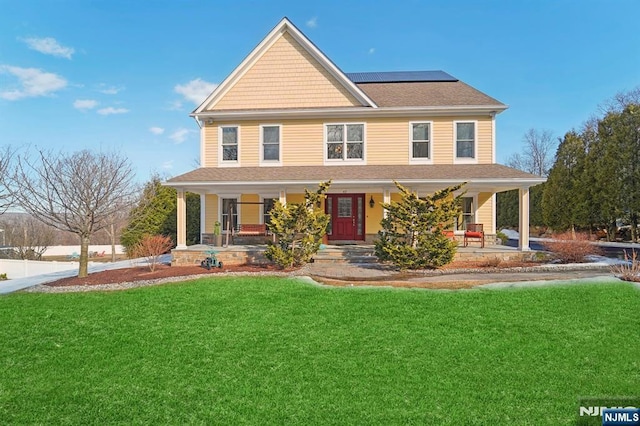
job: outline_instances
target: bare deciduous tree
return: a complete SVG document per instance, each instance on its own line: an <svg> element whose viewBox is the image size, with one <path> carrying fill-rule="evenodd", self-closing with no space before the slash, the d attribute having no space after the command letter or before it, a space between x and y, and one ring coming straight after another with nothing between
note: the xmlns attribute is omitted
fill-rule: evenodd
<svg viewBox="0 0 640 426"><path fill-rule="evenodd" d="M99 230L109 226L111 218L117 210L132 200L135 192L133 181L134 174L130 162L124 157L116 153L94 153L88 150L84 150L71 154L45 152L39 150L35 160L26 155L17 157L16 165L11 180L13 193L20 206L35 218L46 224L78 235L81 247L79 272L78 277L86 277L88 273L88 248L91 236Z"/></svg>
<svg viewBox="0 0 640 426"><path fill-rule="evenodd" d="M13 255L21 259L36 260L40 260L47 248L53 244L54 240L54 229L42 223L27 215L22 214L3 221L1 225L5 232L6 242L13 249Z"/></svg>
<svg viewBox="0 0 640 426"><path fill-rule="evenodd" d="M516 153L509 157L506 164L511 167L541 176L547 176L553 164L556 145L551 131L547 130L538 131L532 128L527 131L523 137L524 149L522 153Z"/></svg>
<svg viewBox="0 0 640 426"><path fill-rule="evenodd" d="M13 201L9 187L9 180L7 179L11 166L11 162L14 156L14 151L9 146L0 149L0 214L4 213Z"/></svg>

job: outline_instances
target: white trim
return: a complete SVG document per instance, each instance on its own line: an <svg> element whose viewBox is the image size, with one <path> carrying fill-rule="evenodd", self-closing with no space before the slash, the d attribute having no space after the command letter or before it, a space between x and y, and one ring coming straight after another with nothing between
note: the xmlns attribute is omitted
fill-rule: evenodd
<svg viewBox="0 0 640 426"><path fill-rule="evenodd" d="M233 119L246 120L269 119L275 117L279 119L286 118L358 118L375 116L376 117L413 116L418 117L426 115L437 116L455 115L460 116L471 115L469 116L488 115L505 111L509 107L505 105L468 105L464 106L439 106L379 107L374 109L369 107L325 108L302 108L226 111L207 111L189 114L197 118L211 118L228 120Z"/></svg>
<svg viewBox="0 0 640 426"><path fill-rule="evenodd" d="M497 198L496 193L493 193L491 197L492 209L492 228L489 233L496 234L497 232L497 214L496 207L497 205L496 200Z"/></svg>
<svg viewBox="0 0 640 426"><path fill-rule="evenodd" d="M241 202L241 194L236 193L234 194L227 193L218 194L218 217L221 224L221 234L223 235L229 232L224 230L223 216L222 207L223 199L234 199L238 202ZM237 212L238 224L241 224L241 205L236 204Z"/></svg>
<svg viewBox="0 0 640 426"><path fill-rule="evenodd" d="M409 121L409 164L433 164L433 121L427 120L423 120L419 121ZM413 126L416 124L429 124L428 145L428 158L417 158L417 159L413 157ZM424 142L423 140L418 142Z"/></svg>
<svg viewBox="0 0 640 426"><path fill-rule="evenodd" d="M276 25L234 70L207 98L199 107L194 110L194 114L200 113L206 109L211 109L262 56L286 31L332 75L347 89L347 91L365 106L377 108L375 102L364 93L357 85L347 78L345 74L285 17Z"/></svg>
<svg viewBox="0 0 640 426"><path fill-rule="evenodd" d="M241 132L240 125L232 124L227 124L223 125L218 125L218 167L239 167L241 162ZM237 161L223 160L223 128L237 128Z"/></svg>
<svg viewBox="0 0 640 426"><path fill-rule="evenodd" d="M265 167L282 166L283 145L282 134L283 136L282 128L282 124L259 124L259 144L260 156L259 165ZM278 160L264 160L264 136L263 131L265 127L278 127L279 139L278 145L279 147L279 156Z"/></svg>
<svg viewBox="0 0 640 426"><path fill-rule="evenodd" d="M200 193L200 234L206 233L206 198L207 194L203 193ZM202 238L201 235L200 238Z"/></svg>
<svg viewBox="0 0 640 426"><path fill-rule="evenodd" d="M207 164L206 157L205 141L206 139L205 132L206 124L204 120L200 120L199 126L200 128L200 156L199 167L205 167L205 164Z"/></svg>
<svg viewBox="0 0 640 426"><path fill-rule="evenodd" d="M453 120L453 164L478 164L478 120ZM457 124L462 124L465 123L474 123L474 158L457 158Z"/></svg>
<svg viewBox="0 0 640 426"><path fill-rule="evenodd" d="M366 165L367 151L367 122L329 122L327 123L323 123L323 158L325 166L342 165ZM363 140L362 142L363 146L362 159L346 159L348 140L347 142L348 133L346 127L349 125L363 125ZM327 131L327 126L339 126L343 126L343 159L329 159L327 153L328 138Z"/></svg>

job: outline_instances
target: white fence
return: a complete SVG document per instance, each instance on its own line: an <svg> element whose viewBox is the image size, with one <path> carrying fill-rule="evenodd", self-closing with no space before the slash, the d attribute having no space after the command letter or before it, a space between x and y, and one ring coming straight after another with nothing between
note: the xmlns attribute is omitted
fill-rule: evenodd
<svg viewBox="0 0 640 426"><path fill-rule="evenodd" d="M15 279L33 276L61 271L77 269L79 268L79 263L74 261L72 262L58 262L23 260L0 259L0 274L6 273L8 279Z"/></svg>
<svg viewBox="0 0 640 426"><path fill-rule="evenodd" d="M56 256L69 255L73 253L80 253L80 245L69 245L65 246L54 246L48 247L43 256ZM110 256L112 247L109 245L90 245L88 250L91 252L95 252L100 253L105 252L105 256ZM116 250L116 254L124 254L125 252L123 246L117 244L115 247Z"/></svg>

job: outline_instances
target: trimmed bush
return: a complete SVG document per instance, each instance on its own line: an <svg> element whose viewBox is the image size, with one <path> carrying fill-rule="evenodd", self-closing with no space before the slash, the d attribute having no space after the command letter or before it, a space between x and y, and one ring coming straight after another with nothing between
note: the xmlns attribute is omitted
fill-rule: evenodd
<svg viewBox="0 0 640 426"><path fill-rule="evenodd" d="M586 256L591 255L601 254L600 248L593 244L589 239L588 235L583 233L573 233L569 231L555 235L551 241L547 241L542 244L547 250L553 252L556 258L563 263L578 263L585 262Z"/></svg>
<svg viewBox="0 0 640 426"><path fill-rule="evenodd" d="M152 235L144 234L139 242L133 246L132 251L135 257L143 257L147 259L150 271L153 272L159 262L159 257L169 251L173 246L173 242L170 237L161 235Z"/></svg>

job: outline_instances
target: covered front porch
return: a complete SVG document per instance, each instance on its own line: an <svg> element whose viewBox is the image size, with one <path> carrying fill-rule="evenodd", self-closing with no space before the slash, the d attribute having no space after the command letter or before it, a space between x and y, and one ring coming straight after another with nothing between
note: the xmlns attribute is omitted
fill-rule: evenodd
<svg viewBox="0 0 640 426"><path fill-rule="evenodd" d="M331 180L332 184L320 206L332 218L325 241L328 245L351 244L373 244L380 229L380 222L386 213L381 204L401 199L395 181L420 195L426 195L455 184L464 183L462 212L450 230L450 236L462 243L466 229L471 224L482 224L487 247L491 247L495 240L496 230L496 193L514 189L519 189L520 251L529 251L529 187L545 182L543 178L500 165L486 165L354 166L345 166L201 168L169 180L166 184L177 189L177 251L186 250L186 214L185 191L195 192L201 195L201 242L210 244L218 239L219 245L229 246L248 243L244 237L254 238L248 244L265 244L273 237L268 233L269 212L275 203L303 203L305 189L315 191L320 182Z"/></svg>

